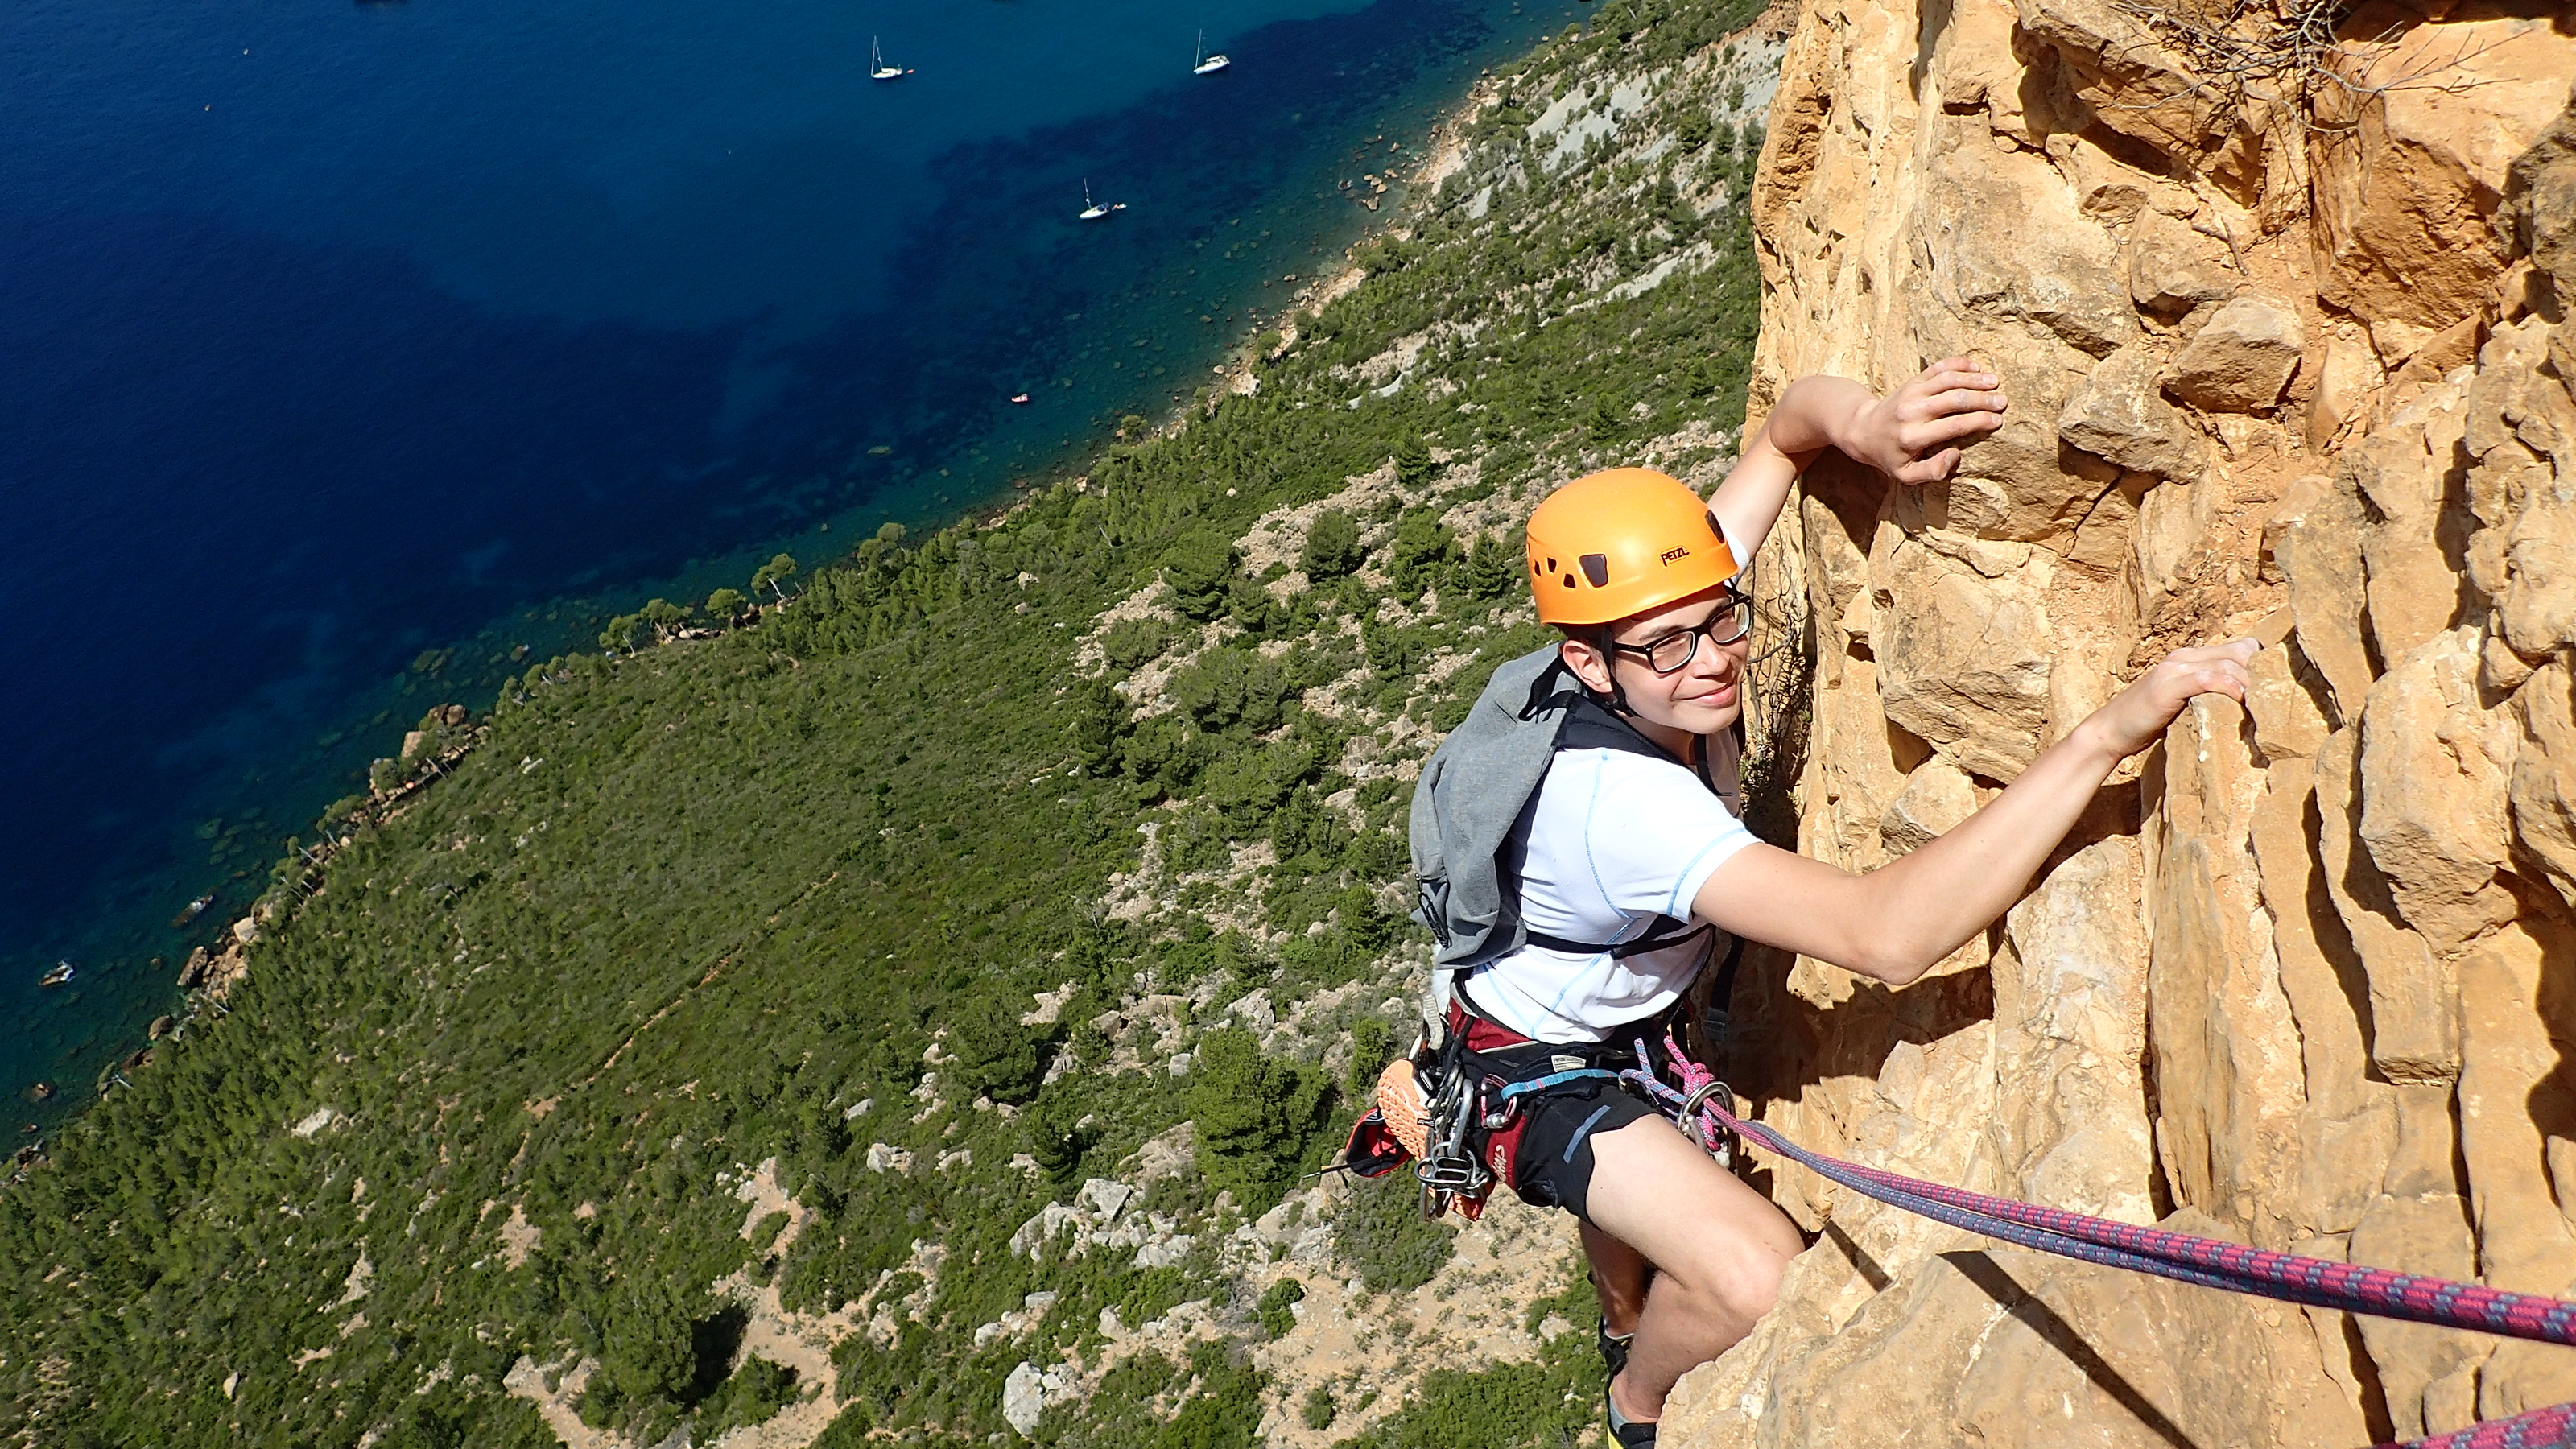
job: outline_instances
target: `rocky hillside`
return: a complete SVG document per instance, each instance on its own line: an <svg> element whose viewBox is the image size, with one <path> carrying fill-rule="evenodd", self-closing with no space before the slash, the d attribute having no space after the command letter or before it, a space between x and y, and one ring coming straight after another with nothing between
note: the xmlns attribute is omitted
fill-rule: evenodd
<svg viewBox="0 0 2576 1449"><path fill-rule="evenodd" d="M1886 386L1952 351L1992 357L2013 393L2012 421L1944 487L1904 491L1849 468L1818 468L1770 564L1801 579L1818 643L1798 829L1805 850L1858 869L1895 856L1950 825L2153 656L2176 643L2252 633L2266 641L2248 708L2204 699L2120 782L2008 921L1912 987L1891 992L1804 960L1751 974L1736 1076L1771 1122L1808 1146L1991 1192L2274 1247L2563 1295L2576 1287L2576 607L2576 324L2563 320L2576 288L2576 30L2555 5L2135 5L2116 0L1807 0L1790 47L1752 204L1766 287L1754 406L1801 372L1831 368ZM1856 1198L1784 1164L1768 1180L1818 1244L1793 1267L1782 1307L1729 1356L1685 1379L1665 1436L1674 1445L2364 1445L2576 1398L2576 1352L2292 1309L2001 1249Z"/></svg>
<svg viewBox="0 0 2576 1449"><path fill-rule="evenodd" d="M453 1449L922 1445L1560 1445L1596 1421L1599 1366L1565 1219L1500 1207L1469 1233L1420 1222L1409 1186L1313 1182L1409 1020L1425 938L1402 921L1406 782L1497 661L1536 644L1512 532L1549 486L1610 460L1647 461L1711 485L1733 455L1759 306L1748 202L1784 33L1755 26L1751 0L1617 0L1486 80L1364 246L1304 279L1300 312L1168 427L1131 418L1083 475L919 537L892 526L822 567L781 562L691 611L664 599L612 621L598 652L537 663L492 699L432 711L413 742L278 863L274 887L173 1009L175 1030L107 1076L72 1126L23 1148L0 1198L0 1442L29 1446L208 1444ZM1797 659L1794 596L1770 596L1775 662Z"/></svg>

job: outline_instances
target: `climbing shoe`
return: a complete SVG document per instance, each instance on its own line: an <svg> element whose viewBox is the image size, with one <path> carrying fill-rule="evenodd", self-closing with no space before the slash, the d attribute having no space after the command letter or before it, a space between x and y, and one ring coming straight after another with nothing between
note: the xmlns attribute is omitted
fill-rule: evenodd
<svg viewBox="0 0 2576 1449"><path fill-rule="evenodd" d="M1611 1334L1604 1316L1598 1321L1597 1346L1605 1365L1605 1380L1616 1378L1626 1367L1633 1334L1617 1336Z"/></svg>
<svg viewBox="0 0 2576 1449"><path fill-rule="evenodd" d="M1657 1438L1657 1425L1653 1422L1638 1423L1627 1420L1619 1411L1607 1385L1605 1385L1605 1409L1610 1449L1653 1449Z"/></svg>
<svg viewBox="0 0 2576 1449"><path fill-rule="evenodd" d="M1418 1161L1429 1152L1429 1109L1418 1073L1411 1059L1398 1059L1387 1066L1380 1075L1374 1095L1374 1101L1389 1132Z"/></svg>

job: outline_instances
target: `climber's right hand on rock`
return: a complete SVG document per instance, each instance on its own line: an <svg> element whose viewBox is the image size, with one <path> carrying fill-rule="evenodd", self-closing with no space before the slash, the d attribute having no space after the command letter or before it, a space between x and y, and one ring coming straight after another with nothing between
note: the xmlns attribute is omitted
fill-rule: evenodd
<svg viewBox="0 0 2576 1449"><path fill-rule="evenodd" d="M2249 664L2259 647L2255 639L2241 638L2221 645L2176 649L2077 727L2093 736L2093 743L2117 759L2136 753L2161 738L2172 721L2194 696L2220 692L2242 703L2250 685Z"/></svg>
<svg viewBox="0 0 2576 1449"><path fill-rule="evenodd" d="M1835 439L1836 446L1850 458L1876 468L1903 483L1924 484L1948 478L1959 462L1964 446L2000 429L2008 402L1999 375L1977 359L1961 356L1943 359L1884 398L1857 411Z"/></svg>

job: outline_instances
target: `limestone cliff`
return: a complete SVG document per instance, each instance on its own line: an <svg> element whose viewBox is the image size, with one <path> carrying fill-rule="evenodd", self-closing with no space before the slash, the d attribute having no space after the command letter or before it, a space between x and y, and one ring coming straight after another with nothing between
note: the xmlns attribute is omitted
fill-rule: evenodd
<svg viewBox="0 0 2576 1449"><path fill-rule="evenodd" d="M1859 869L1946 829L2165 648L2253 632L2266 641L2249 706L2202 700L2114 787L2008 920L1914 986L1891 992L1806 960L1750 973L1736 1073L1770 1122L1812 1147L1991 1192L2303 1252L2567 1295L2576 1285L2576 488L2576 117L2576 26L2559 7L2372 1L2328 33L2326 6L2250 7L2231 23L2115 0L1807 0L1786 59L1753 203L1766 288L1755 410L1800 372L1838 370L1886 388L1948 353L1981 352L2006 375L2012 419L1946 486L1909 491L1847 466L1819 467L1765 563L1804 591L1816 638L1798 826L1805 851ZM1665 1432L1678 1445L2365 1445L2576 1398L2576 1353L2266 1304L1993 1247L1768 1164L1775 1195L1818 1238L1754 1337L1684 1381Z"/></svg>

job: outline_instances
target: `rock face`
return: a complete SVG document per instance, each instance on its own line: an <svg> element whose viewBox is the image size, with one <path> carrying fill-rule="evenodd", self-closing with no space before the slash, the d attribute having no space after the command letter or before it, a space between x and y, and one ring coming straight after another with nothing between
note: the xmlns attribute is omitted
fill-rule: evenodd
<svg viewBox="0 0 2576 1449"><path fill-rule="evenodd" d="M2252 633L2265 641L2247 706L2207 698L2109 788L2007 921L1901 991L1801 958L1745 971L1731 1076L1769 1122L1809 1147L1980 1190L2302 1253L2576 1295L2576 319L2576 34L2524 7L2364 3L2335 62L2385 89L2214 86L2147 8L2090 0L1803 0L1753 197L1766 306L1752 392L1757 416L1793 376L1825 369L1893 387L1933 358L1973 350L2003 371L2015 411L1944 486L1907 490L1832 457L1813 468L1763 563L1804 589L1817 637L1798 810L1803 850L1863 870L1937 836L2168 647ZM2576 1353L2310 1312L2007 1249L1849 1195L1787 1163L1757 1160L1755 1176L1817 1240L1749 1339L1682 1381L1662 1431L1668 1445L2366 1445L2576 1398Z"/></svg>

